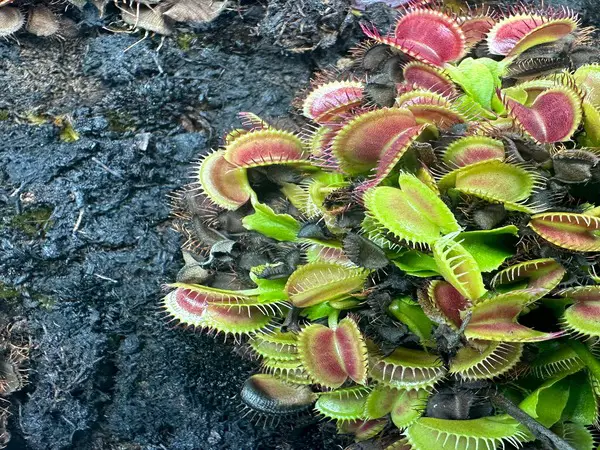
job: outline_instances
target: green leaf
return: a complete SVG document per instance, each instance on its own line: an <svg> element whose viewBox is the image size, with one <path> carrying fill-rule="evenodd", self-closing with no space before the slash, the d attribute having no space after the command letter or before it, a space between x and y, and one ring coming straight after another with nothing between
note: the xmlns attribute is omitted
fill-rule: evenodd
<svg viewBox="0 0 600 450"><path fill-rule="evenodd" d="M545 426L550 427L559 421L561 417L569 399L570 385L569 381L565 377L565 373L548 380L524 399L519 406L525 412Z"/></svg>
<svg viewBox="0 0 600 450"><path fill-rule="evenodd" d="M516 86L512 87L506 88L502 90L502 94L513 99L518 102L525 105L528 99L528 94L526 90Z"/></svg>
<svg viewBox="0 0 600 450"><path fill-rule="evenodd" d="M455 241L456 234L450 234L437 240L433 246L433 252L434 258L440 272L444 279L460 292L466 298L473 301L483 296L486 292L480 269L475 259L459 242Z"/></svg>
<svg viewBox="0 0 600 450"><path fill-rule="evenodd" d="M407 428L405 432L412 449L425 450L456 450L497 449L506 447L505 441L513 443L523 440L526 436L521 425L514 419L506 414L467 420L455 420L426 417L421 418Z"/></svg>
<svg viewBox="0 0 600 450"><path fill-rule="evenodd" d="M388 309L391 315L403 323L406 324L410 331L419 337L422 345L431 339L433 323L427 316L417 302L416 302L409 297L402 297L392 301L389 306Z"/></svg>
<svg viewBox="0 0 600 450"><path fill-rule="evenodd" d="M260 278L255 274L264 270L267 265L257 266L252 268L249 274L252 281L257 285L258 295L258 299L261 301L286 300L287 296L284 290L287 279L284 278L280 279L270 279Z"/></svg>
<svg viewBox="0 0 600 450"><path fill-rule="evenodd" d="M425 409L428 397L429 397L429 392L425 390L409 390L405 391L400 391L401 395L395 401L391 411L391 417L392 421L397 428L402 429L408 426L420 417Z"/></svg>
<svg viewBox="0 0 600 450"><path fill-rule="evenodd" d="M297 307L309 307L319 303L337 301L345 299L351 294L362 289L370 271L359 268L348 267L335 263L317 262L300 266L291 274L287 281L285 290L292 304Z"/></svg>
<svg viewBox="0 0 600 450"><path fill-rule="evenodd" d="M256 231L268 237L281 241L295 241L301 225L291 216L287 214L277 214L268 206L253 200L254 213L243 218L242 222L244 227L249 230Z"/></svg>
<svg viewBox="0 0 600 450"><path fill-rule="evenodd" d="M401 394L403 391L385 386L381 385L377 385L370 393L365 405L365 413L369 418L374 419L383 417L390 413L396 400Z"/></svg>
<svg viewBox="0 0 600 450"><path fill-rule="evenodd" d="M505 260L515 254L515 246L517 241L518 229L515 225L510 225L505 227L489 230L481 230L464 232L458 235L457 239L461 244L473 257L477 263L481 272L489 272L498 269Z"/></svg>
<svg viewBox="0 0 600 450"><path fill-rule="evenodd" d="M557 434L557 435L565 439L566 442L571 445L572 448L579 450L594 450L594 438L590 431L583 425L575 423L560 423L551 429Z"/></svg>
<svg viewBox="0 0 600 450"><path fill-rule="evenodd" d="M438 356L420 350L398 347L389 355L373 363L370 375L371 379L392 388L410 390L428 390L444 377L447 372L446 368Z"/></svg>
<svg viewBox="0 0 600 450"><path fill-rule="evenodd" d="M480 198L493 203L503 203L507 210L526 212L534 211L526 202L540 185L541 179L537 174L523 167L494 159L486 160L453 170L439 179L438 184L440 190L445 191L453 187L458 191L464 194Z"/></svg>
<svg viewBox="0 0 600 450"><path fill-rule="evenodd" d="M480 339L507 342L536 342L554 339L563 334L562 332L547 332L535 330L517 322L519 316L537 297L534 290L515 290L480 299L471 310L471 317L465 330L465 336L470 339Z"/></svg>
<svg viewBox="0 0 600 450"><path fill-rule="evenodd" d="M583 370L569 377L570 386L570 390L568 402L563 412L561 419L563 421L573 422L584 425L590 425L596 422L598 414L598 406L592 383L588 374Z"/></svg>
<svg viewBox="0 0 600 450"><path fill-rule="evenodd" d="M493 120L496 116L495 114L487 110L473 98L467 94L463 94L458 96L454 102L454 107L462 114L468 117L475 117Z"/></svg>
<svg viewBox="0 0 600 450"><path fill-rule="evenodd" d="M584 121L583 119L585 134L585 140L584 144L587 146L596 147L600 145L600 109L596 106L587 101L583 102Z"/></svg>
<svg viewBox="0 0 600 450"><path fill-rule="evenodd" d="M492 97L496 95L496 89L500 84L499 70L495 61L485 58L479 58L476 60L472 58L466 58L460 63L458 67L453 67L449 65L446 68L454 82L460 85L467 94L483 107L488 110L492 110Z"/></svg>
<svg viewBox="0 0 600 450"><path fill-rule="evenodd" d="M394 259L393 262L397 267L409 275L419 277L429 277L439 275L439 271L434 259L432 256L416 250L409 250L404 252Z"/></svg>
<svg viewBox="0 0 600 450"><path fill-rule="evenodd" d="M448 207L427 185L411 174L403 173L399 175L399 189L382 186L373 188L366 191L363 198L368 217L372 218L378 231L387 230L399 239L416 244L431 244L441 237L441 235L460 230L460 226Z"/></svg>
<svg viewBox="0 0 600 450"><path fill-rule="evenodd" d="M354 387L334 390L320 393L315 408L319 413L328 418L340 420L353 420L365 418L364 409L365 411L365 404L369 391L365 387Z"/></svg>
<svg viewBox="0 0 600 450"><path fill-rule="evenodd" d="M300 315L308 318L309 320L313 321L330 316L334 312L338 310L333 307L328 302L324 302L305 308L303 308Z"/></svg>
<svg viewBox="0 0 600 450"><path fill-rule="evenodd" d="M486 66L494 78L495 82L495 86L498 87L501 85L501 79L502 73L504 69L501 63L497 61L490 58L478 58L476 61Z"/></svg>

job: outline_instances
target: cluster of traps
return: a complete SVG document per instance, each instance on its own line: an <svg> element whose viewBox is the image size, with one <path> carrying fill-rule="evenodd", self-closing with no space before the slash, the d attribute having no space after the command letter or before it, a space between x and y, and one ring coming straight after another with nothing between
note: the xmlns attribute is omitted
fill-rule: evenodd
<svg viewBox="0 0 600 450"><path fill-rule="evenodd" d="M593 30L582 27L574 11L530 5L496 11L485 7L451 11L435 2L404 8L388 34L364 24L368 40L354 52L355 62L346 73L322 74L297 101L299 126L284 129L251 113L242 113L242 126L226 135L221 148L202 156L194 171L194 181L173 196L174 223L184 236L185 264L162 302L171 320L191 328L228 335L262 361L261 371L244 382L240 397L248 411L266 423L311 411L336 423L339 433L348 434L368 448L392 450L459 450L535 448L548 439L560 449L596 450L594 427L598 425L600 401L600 362L595 357L600 339L600 183L600 65L587 63L598 59Z"/></svg>
<svg viewBox="0 0 600 450"><path fill-rule="evenodd" d="M60 0L56 2L49 2L45 0L0 0L0 37L9 37L21 32L26 32L39 37L52 37L65 38L77 32L77 24L64 13L72 9L96 8L98 15L108 20L107 28L116 31L141 31L166 36L173 34L176 23L198 23L209 22L216 18L227 6L228 0Z"/></svg>
<svg viewBox="0 0 600 450"><path fill-rule="evenodd" d="M0 37L10 37L23 30L36 36L47 37L60 35L61 30L74 29L75 23L57 13L57 11L43 3L21 5L12 0L4 0L0 2Z"/></svg>

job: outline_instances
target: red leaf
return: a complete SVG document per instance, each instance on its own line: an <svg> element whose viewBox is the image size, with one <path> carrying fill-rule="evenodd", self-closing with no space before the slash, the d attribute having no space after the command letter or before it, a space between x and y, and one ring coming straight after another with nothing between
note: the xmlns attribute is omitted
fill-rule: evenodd
<svg viewBox="0 0 600 450"><path fill-rule="evenodd" d="M577 26L577 19L564 12L555 12L549 10L540 15L534 14L520 14L507 17L496 24L488 34L488 46L490 53L509 56L515 56L532 47L542 44L556 41L574 31Z"/></svg>
<svg viewBox="0 0 600 450"><path fill-rule="evenodd" d="M461 294L447 281L436 280L431 283L427 293L429 301L427 305L424 305L425 312L431 317L437 314L430 309L434 308L436 312L442 315L445 322L449 322L458 329L462 323L461 312L467 311L472 303Z"/></svg>
<svg viewBox="0 0 600 450"><path fill-rule="evenodd" d="M260 129L240 135L232 141L226 146L224 158L230 163L238 167L251 167L299 162L306 160L309 153L305 151L302 141L292 133L284 131L272 129Z"/></svg>
<svg viewBox="0 0 600 450"><path fill-rule="evenodd" d="M586 336L600 337L600 285L594 285L590 286L584 286L563 290L559 295L568 298L575 303L567 308L564 314L565 327L574 332Z"/></svg>
<svg viewBox="0 0 600 450"><path fill-rule="evenodd" d="M366 349L364 341L356 323L351 318L344 318L334 330L319 324L310 325L302 331L298 340L298 348L301 359L306 370L317 383L333 388L340 387L349 378L360 384L365 384L367 372Z"/></svg>
<svg viewBox="0 0 600 450"><path fill-rule="evenodd" d="M414 58L437 66L441 66L450 61L454 61L465 55L465 37L459 26L458 22L452 17L439 11L421 8L412 10L398 20L393 34L383 38L377 30L371 30L363 25L363 31L369 37L377 41L391 46Z"/></svg>
<svg viewBox="0 0 600 450"><path fill-rule="evenodd" d="M327 83L319 86L310 93L304 101L303 112L305 116L321 124L329 122L333 120L341 114L360 104L363 98L363 86L361 82L345 81Z"/></svg>
<svg viewBox="0 0 600 450"><path fill-rule="evenodd" d="M395 108L382 108L382 109L370 111L356 116L340 129L332 143L332 151L340 163L341 168L350 175L357 175L367 172L376 166L382 154L390 143L400 134L417 126L417 122L411 112L405 109Z"/></svg>
<svg viewBox="0 0 600 450"><path fill-rule="evenodd" d="M554 88L547 89L537 97L530 107L521 104L507 96L504 97L504 102L511 115L528 135L540 143L553 143L569 140L578 127L582 118L581 99L571 89L558 85Z"/></svg>
<svg viewBox="0 0 600 450"><path fill-rule="evenodd" d="M411 85L444 95L453 95L456 91L454 84L446 74L437 67L420 62L415 61L406 65L403 70L403 74L405 82Z"/></svg>
<svg viewBox="0 0 600 450"><path fill-rule="evenodd" d="M551 213L545 213L532 216L529 225L533 230L543 238L553 244L559 247L582 252L595 252L600 251L600 237L598 233L600 230L600 218L583 214L553 212Z"/></svg>
<svg viewBox="0 0 600 450"><path fill-rule="evenodd" d="M474 46L485 38L488 33L496 23L494 18L486 15L482 15L478 16L465 18L460 27L464 34L466 39L466 46L470 48Z"/></svg>
<svg viewBox="0 0 600 450"><path fill-rule="evenodd" d="M554 339L562 335L562 332L548 333L537 331L517 323L517 317L531 301L531 297L535 297L530 290L517 290L495 296L477 303L472 309L472 316L465 330L465 336L470 339L479 339L508 342L535 342Z"/></svg>

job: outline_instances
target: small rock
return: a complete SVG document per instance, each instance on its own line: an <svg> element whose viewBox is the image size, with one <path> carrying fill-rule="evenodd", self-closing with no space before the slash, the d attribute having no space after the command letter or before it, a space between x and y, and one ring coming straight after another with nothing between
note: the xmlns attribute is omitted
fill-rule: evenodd
<svg viewBox="0 0 600 450"><path fill-rule="evenodd" d="M210 434L207 440L209 444L214 445L215 445L221 442L222 438L220 434L215 430L211 430L210 433Z"/></svg>
<svg viewBox="0 0 600 450"><path fill-rule="evenodd" d="M134 142L138 149L142 151L146 151L147 150L149 146L150 140L152 136L150 133L139 133L141 134L137 134L134 138Z"/></svg>
<svg viewBox="0 0 600 450"><path fill-rule="evenodd" d="M124 339L121 344L121 349L125 355L131 355L139 352L141 345L139 338L135 334L131 334Z"/></svg>

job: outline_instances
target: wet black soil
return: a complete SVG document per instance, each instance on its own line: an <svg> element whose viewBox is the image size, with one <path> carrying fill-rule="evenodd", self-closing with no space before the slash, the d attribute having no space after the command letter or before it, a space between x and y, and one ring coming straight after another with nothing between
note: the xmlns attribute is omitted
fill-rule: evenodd
<svg viewBox="0 0 600 450"><path fill-rule="evenodd" d="M163 283L172 281L181 265L180 238L170 227L167 194L187 182L193 159L219 144L222 134L237 123L237 111L251 111L266 118L290 115L290 102L315 71L335 64L358 39L357 20L347 12L347 2L273 0L264 5L249 3L226 13L210 25L182 30L178 37L168 39L158 53L159 39L149 39L124 52L141 37L136 34L113 34L87 25L98 21L89 10L82 16L71 10L72 17L83 22L79 36L60 41L19 36L19 42L0 42L0 291L2 323L17 322L31 334L30 384L12 399L10 428L13 438L9 448L26 450L293 449L341 449L348 441L334 437L335 426L302 418L293 424L262 427L240 417L236 395L244 379L256 369L256 364L232 353L230 343L169 326L158 308ZM81 138L66 143L64 124L70 122Z"/></svg>

